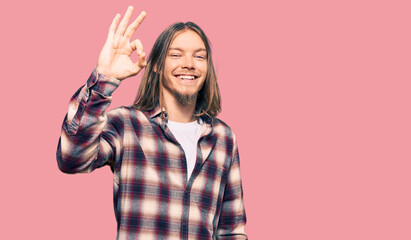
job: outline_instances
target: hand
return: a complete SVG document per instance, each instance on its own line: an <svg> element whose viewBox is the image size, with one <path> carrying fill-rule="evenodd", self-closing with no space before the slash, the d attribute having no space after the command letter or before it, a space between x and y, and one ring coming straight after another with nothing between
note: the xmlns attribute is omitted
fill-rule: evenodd
<svg viewBox="0 0 411 240"><path fill-rule="evenodd" d="M130 43L131 37L138 27L143 21L146 15L146 14L143 10L138 17L127 27L129 21L133 11L133 7L129 6L117 29L120 18L120 14L116 14L109 29L108 36L101 52L100 53L96 69L98 73L110 76L122 80L128 77L136 75L147 65L145 58L145 54L143 50L143 46L139 38ZM130 58L131 54L137 50L138 60L135 64Z"/></svg>

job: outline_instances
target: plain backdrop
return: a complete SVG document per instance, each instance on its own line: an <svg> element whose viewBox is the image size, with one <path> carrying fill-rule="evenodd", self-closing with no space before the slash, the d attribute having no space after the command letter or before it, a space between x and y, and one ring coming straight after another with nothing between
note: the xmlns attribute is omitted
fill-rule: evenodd
<svg viewBox="0 0 411 240"><path fill-rule="evenodd" d="M214 61L223 100L220 118L230 125L238 137L245 202L248 221L246 229L250 239L308 240L382 239L411 240L411 173L411 115L410 111L411 63L410 1L349 0L227 1L214 0L202 1L175 0L171 1L79 1L23 0L0 3L1 113L1 170L0 239L115 239L116 227L112 199L112 175L108 167L97 170L90 174L67 175L58 171L55 155L61 125L67 110L69 99L85 82L95 66L110 24L116 12L123 15L128 5L135 6L134 18L143 9L148 16L133 37L141 39L148 53L161 31L176 21L192 21L200 25L211 40ZM110 109L134 102L141 75L124 81L114 95Z"/></svg>

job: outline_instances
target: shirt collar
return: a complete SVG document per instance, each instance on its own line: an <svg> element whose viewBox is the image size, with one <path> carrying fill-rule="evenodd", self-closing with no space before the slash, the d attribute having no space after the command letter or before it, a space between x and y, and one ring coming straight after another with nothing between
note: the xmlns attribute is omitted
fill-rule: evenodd
<svg viewBox="0 0 411 240"><path fill-rule="evenodd" d="M153 110L149 111L149 115L150 119L156 118L157 117L162 115L160 114L164 112L166 120L166 123L168 119L168 115L164 108L162 109L161 110L159 105L157 105ZM205 123L210 124L212 127L213 123L213 118L207 113L201 116L201 117Z"/></svg>
<svg viewBox="0 0 411 240"><path fill-rule="evenodd" d="M167 113L166 113L164 108L162 109L161 110L159 105L157 105L153 110L149 111L149 113L150 119L154 118L158 116L163 112L166 114L166 118L167 117Z"/></svg>

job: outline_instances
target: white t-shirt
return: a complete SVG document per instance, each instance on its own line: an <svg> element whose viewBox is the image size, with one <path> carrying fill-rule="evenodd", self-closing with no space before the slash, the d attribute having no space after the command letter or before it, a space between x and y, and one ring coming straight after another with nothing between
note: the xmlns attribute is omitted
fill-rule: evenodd
<svg viewBox="0 0 411 240"><path fill-rule="evenodd" d="M187 123L174 122L169 120L167 125L176 139L182 147L184 151L186 159L187 167L187 181L189 180L193 170L196 162L197 150L197 144L200 137L203 122L200 117L200 122L196 121Z"/></svg>

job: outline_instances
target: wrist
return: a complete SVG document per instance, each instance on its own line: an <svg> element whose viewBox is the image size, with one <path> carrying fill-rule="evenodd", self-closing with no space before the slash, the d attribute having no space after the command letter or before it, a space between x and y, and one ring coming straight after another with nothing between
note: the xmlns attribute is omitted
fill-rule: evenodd
<svg viewBox="0 0 411 240"><path fill-rule="evenodd" d="M120 79L105 68L98 65L95 68L96 74L97 74L108 77L113 78L120 80L122 79Z"/></svg>
<svg viewBox="0 0 411 240"><path fill-rule="evenodd" d="M117 89L121 82L122 81L109 75L103 74L99 72L98 73L97 66L93 71L87 82L87 86L94 91L95 91L104 95L109 96Z"/></svg>

